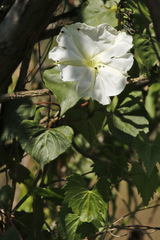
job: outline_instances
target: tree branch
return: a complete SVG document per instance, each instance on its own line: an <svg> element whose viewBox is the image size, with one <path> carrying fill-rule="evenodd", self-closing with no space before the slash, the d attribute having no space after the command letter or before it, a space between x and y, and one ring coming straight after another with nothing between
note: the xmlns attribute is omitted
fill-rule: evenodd
<svg viewBox="0 0 160 240"><path fill-rule="evenodd" d="M23 91L18 91L13 93L0 95L0 103L5 102L9 100L17 99L20 98L24 98L35 97L48 95L53 93L51 92L47 89L37 89L39 90ZM132 78L126 83L129 84L135 84L135 86L141 86L145 85L149 83L149 79L148 79L145 77L141 76L137 78ZM89 155L85 157L93 158L93 156ZM83 155L85 155L84 153L83 151ZM80 151L80 150L81 149L77 150Z"/></svg>
<svg viewBox="0 0 160 240"><path fill-rule="evenodd" d="M0 103L5 102L9 100L17 99L21 98L25 98L34 97L43 96L47 95L52 94L48 89L41 89L39 90L23 91L16 92L9 94L5 94L0 96Z"/></svg>
<svg viewBox="0 0 160 240"><path fill-rule="evenodd" d="M57 8L61 1L57 0L25 0L21 1L17 0L13 5L9 11L0 25L0 71L1 75L0 82L0 90L2 93L8 84L9 79L19 64L23 59L28 50L32 48L34 44L38 39L41 34L49 23L53 15L53 13Z"/></svg>
<svg viewBox="0 0 160 240"><path fill-rule="evenodd" d="M48 29L43 32L40 36L38 40L39 41L49 38L53 37L59 34L62 27L62 26L58 27L57 27L53 29Z"/></svg>

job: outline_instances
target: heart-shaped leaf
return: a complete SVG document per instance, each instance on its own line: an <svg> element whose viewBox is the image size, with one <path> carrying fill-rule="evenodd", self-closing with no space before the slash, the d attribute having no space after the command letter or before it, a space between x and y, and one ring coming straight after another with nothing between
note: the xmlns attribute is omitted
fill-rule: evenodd
<svg viewBox="0 0 160 240"><path fill-rule="evenodd" d="M43 169L44 165L48 163L56 158L61 154L65 152L70 146L72 142L73 131L72 128L71 128L67 126L63 126L52 129L47 129L43 127L32 121L26 120L22 122L22 123L19 130L18 135L20 143L23 149L37 161L38 161Z"/></svg>
<svg viewBox="0 0 160 240"><path fill-rule="evenodd" d="M65 82L61 80L60 75L60 71L58 67L54 67L54 68L45 71L44 74L44 81L47 88L52 91L55 95L61 107L61 115L63 115L67 110L73 106L78 102L79 98L77 94L76 87L76 82Z"/></svg>

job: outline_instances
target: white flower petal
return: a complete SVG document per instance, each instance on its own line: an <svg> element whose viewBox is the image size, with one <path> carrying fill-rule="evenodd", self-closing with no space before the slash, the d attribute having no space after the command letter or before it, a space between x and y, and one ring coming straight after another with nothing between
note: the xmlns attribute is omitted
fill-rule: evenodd
<svg viewBox="0 0 160 240"><path fill-rule="evenodd" d="M82 97L87 96L91 97L93 91L95 79L95 70L91 68L85 68L85 71L83 73L84 76L83 77L79 82L78 80L77 86L77 90L79 97Z"/></svg>
<svg viewBox="0 0 160 240"><path fill-rule="evenodd" d="M61 47L54 47L52 51L50 51L49 56L49 58L54 60L57 64L63 64L67 65L68 64L76 66L82 66L84 61L84 59L76 52L65 49Z"/></svg>
<svg viewBox="0 0 160 240"><path fill-rule="evenodd" d="M119 32L115 40L115 42L113 42L111 47L107 49L100 54L99 53L99 58L102 63L106 63L107 64L110 60L111 58L116 57L120 57L127 53L132 47L132 36L128 35L127 33L123 31L124 32Z"/></svg>
<svg viewBox="0 0 160 240"><path fill-rule="evenodd" d="M72 41L73 39L74 44L80 53L86 58L89 56L92 58L93 57L97 54L103 51L112 45L112 43L116 37L117 33L117 31L113 28L107 24L102 24L97 27L92 27L85 24L80 23L76 23L68 26L64 30L62 29L68 36L72 36ZM59 38L59 43L61 46L65 44L66 46L66 41L61 42ZM67 46L69 47L68 43L72 43L70 41L68 42L67 40Z"/></svg>
<svg viewBox="0 0 160 240"><path fill-rule="evenodd" d="M86 83L86 82L91 80L91 75L92 69L91 69L84 67L79 67L68 65L60 65L61 77L63 81L79 81L77 82L82 81L85 89Z"/></svg>
<svg viewBox="0 0 160 240"><path fill-rule="evenodd" d="M73 37L71 33L69 32L69 28L70 29L72 25L68 25L70 26L63 27L60 33L57 38L58 46L65 49L71 53L72 53L78 56L78 58L83 58L82 53L78 50L76 45L73 39ZM78 31L76 27L74 27L74 31L76 31L78 35L78 32Z"/></svg>
<svg viewBox="0 0 160 240"><path fill-rule="evenodd" d="M100 80L100 78L96 78L96 79L93 91L92 90L92 94L90 94L90 96L93 100L94 99L100 103L104 105L106 105L110 103L111 102L110 98L106 93L104 86L103 80Z"/></svg>
<svg viewBox="0 0 160 240"><path fill-rule="evenodd" d="M121 92L122 92L126 84L127 79L128 78L119 71L108 66L104 66L100 68L96 77L96 80L94 89L95 93L99 83L102 87L103 86L102 90L103 94L105 94L108 96L113 96L117 95Z"/></svg>
<svg viewBox="0 0 160 240"><path fill-rule="evenodd" d="M108 65L109 66L116 69L120 71L124 74L126 74L129 69L130 71L131 66L132 67L134 59L133 61L133 55L130 53L126 53L126 54L118 58L111 58L111 59Z"/></svg>

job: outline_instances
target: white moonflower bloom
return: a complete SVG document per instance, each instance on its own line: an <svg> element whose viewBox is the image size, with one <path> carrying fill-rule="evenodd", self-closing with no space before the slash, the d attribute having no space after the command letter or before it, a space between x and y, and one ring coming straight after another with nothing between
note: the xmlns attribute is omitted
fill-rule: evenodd
<svg viewBox="0 0 160 240"><path fill-rule="evenodd" d="M107 24L102 24L96 27L89 26L83 23L77 23L63 27L57 38L58 47L54 47L52 51L49 54L49 58L53 59L58 66L60 67L61 77L63 81L77 81L77 85L76 89L79 96L80 97L88 96L102 104L105 105L110 103L110 96L115 96L122 92L126 84L127 78L127 72L131 67L133 63L133 55L127 52L132 48L132 36L128 35L125 31L121 31L117 32L114 28Z"/></svg>

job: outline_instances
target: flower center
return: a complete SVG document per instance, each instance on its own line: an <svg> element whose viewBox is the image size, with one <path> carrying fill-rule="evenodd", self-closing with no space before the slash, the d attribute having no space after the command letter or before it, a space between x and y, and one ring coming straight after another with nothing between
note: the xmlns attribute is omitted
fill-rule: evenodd
<svg viewBox="0 0 160 240"><path fill-rule="evenodd" d="M94 57L95 58L88 58L85 62L85 63L87 67L96 68L98 65L98 58Z"/></svg>

